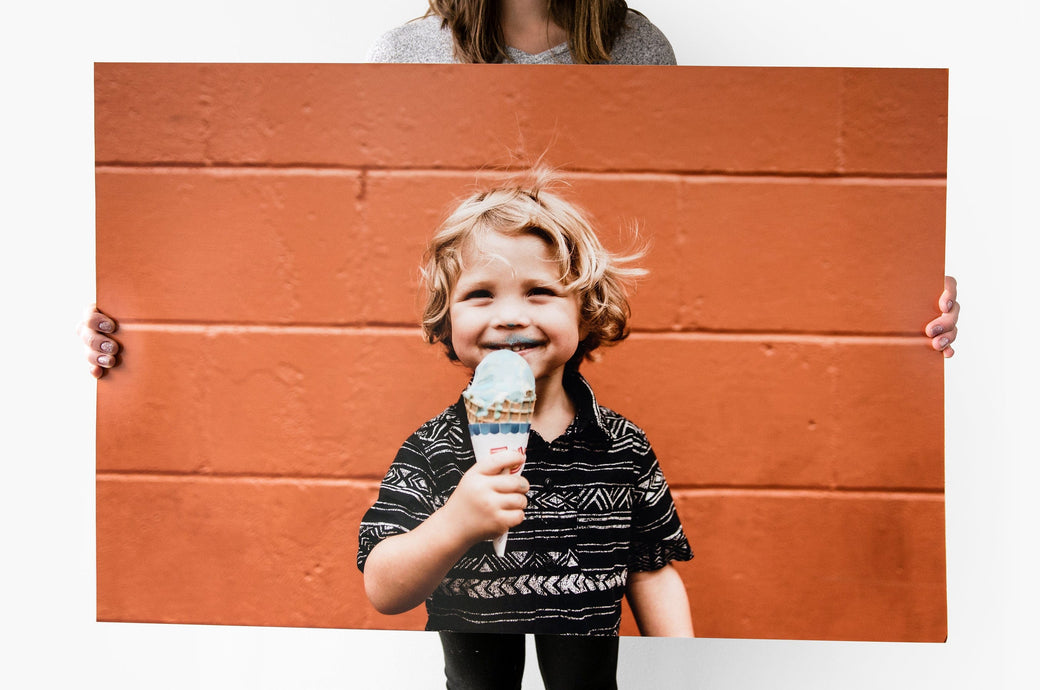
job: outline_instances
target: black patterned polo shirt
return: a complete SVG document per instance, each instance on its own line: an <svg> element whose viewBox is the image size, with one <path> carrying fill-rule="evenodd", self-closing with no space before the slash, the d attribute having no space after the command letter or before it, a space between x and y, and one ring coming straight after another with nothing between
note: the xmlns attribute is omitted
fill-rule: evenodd
<svg viewBox="0 0 1040 690"><path fill-rule="evenodd" d="M524 521L510 530L504 557L496 557L490 541L476 544L460 559L426 601L428 616L427 630L527 633L617 635L620 623L622 601L629 572L654 570L693 557L662 472L643 431L619 414L597 404L589 383L578 372L568 372L563 383L576 408L576 416L565 433L548 444L532 430L523 471L531 486ZM475 462L462 399L419 428L402 446L382 483L377 501L366 513L359 529L358 567L363 571L369 553L382 539L414 529L447 501L463 475Z"/></svg>

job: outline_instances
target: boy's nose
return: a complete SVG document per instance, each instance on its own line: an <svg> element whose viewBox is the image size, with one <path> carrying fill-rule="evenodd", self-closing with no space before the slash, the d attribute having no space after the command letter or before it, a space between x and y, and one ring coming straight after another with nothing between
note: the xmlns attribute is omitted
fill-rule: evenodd
<svg viewBox="0 0 1040 690"><path fill-rule="evenodd" d="M522 306L511 301L502 302L499 308L495 313L492 326L500 328L509 328L511 329L522 328L530 325L530 318L526 311Z"/></svg>

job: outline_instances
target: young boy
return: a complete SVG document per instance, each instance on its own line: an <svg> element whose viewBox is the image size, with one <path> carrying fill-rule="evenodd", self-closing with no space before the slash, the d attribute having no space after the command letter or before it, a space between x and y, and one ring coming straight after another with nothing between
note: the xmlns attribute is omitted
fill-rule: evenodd
<svg viewBox="0 0 1040 690"><path fill-rule="evenodd" d="M575 208L544 189L548 179L543 173L527 185L499 187L467 199L441 226L428 247L423 277L427 295L423 327L428 342L444 344L449 358L473 370L488 352L508 347L525 357L535 376L537 399L526 456L501 453L491 462L475 464L462 399L417 430L404 444L383 481L378 500L361 521L358 561L370 600L381 613L399 613L426 602L429 629L442 631L450 687L481 686L473 675L487 671L490 688L520 687L514 663L480 671L480 659L519 654L522 673L523 633L534 633L546 687L569 687L559 676L571 675L585 683L598 672L606 678L599 687L613 687L622 596L627 596L643 635L693 635L685 587L670 562L693 558L661 470L643 432L619 414L599 406L578 365L599 346L625 339L629 312L624 283L642 272L604 250L589 224ZM503 557L494 555L489 539L509 529L508 549ZM522 475L508 472L525 459ZM471 633L512 633L512 637ZM574 639L562 635L601 636Z"/></svg>

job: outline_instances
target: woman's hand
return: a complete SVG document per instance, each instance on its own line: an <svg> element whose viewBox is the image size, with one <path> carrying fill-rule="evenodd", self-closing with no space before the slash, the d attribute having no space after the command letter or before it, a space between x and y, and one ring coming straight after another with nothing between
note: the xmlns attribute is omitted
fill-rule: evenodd
<svg viewBox="0 0 1040 690"><path fill-rule="evenodd" d="M933 348L942 352L943 356L947 358L954 356L954 350L951 346L957 335L957 324L960 308L960 304L956 301L957 291L956 280L950 276L945 276L944 290L939 299L940 316L927 324L925 328L925 335L931 338Z"/></svg>
<svg viewBox="0 0 1040 690"><path fill-rule="evenodd" d="M91 305L88 310L83 322L78 325L77 330L86 347L86 355L90 368L91 375L98 379L104 375L105 370L116 366L118 362L116 355L120 350L120 344L109 335L117 331L117 325L114 319L97 310L95 305Z"/></svg>

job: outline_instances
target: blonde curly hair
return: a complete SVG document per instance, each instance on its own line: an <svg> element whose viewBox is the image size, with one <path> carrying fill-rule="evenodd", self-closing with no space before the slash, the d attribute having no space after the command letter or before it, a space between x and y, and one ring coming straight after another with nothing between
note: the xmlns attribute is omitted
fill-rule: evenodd
<svg viewBox="0 0 1040 690"><path fill-rule="evenodd" d="M645 247L624 255L614 255L602 245L584 212L548 189L560 180L548 169L534 169L515 181L491 187L468 197L442 222L431 239L424 256L421 277L426 296L422 317L423 336L429 344L442 343L451 361L459 361L451 342L450 310L452 293L464 269L463 258L467 250L491 232L511 236L529 234L544 240L560 272L560 280L565 289L578 295L582 332L586 333L567 366L576 367L602 345L616 344L628 336L630 312L628 290L637 278L646 274L646 270L630 265L645 256Z"/></svg>

